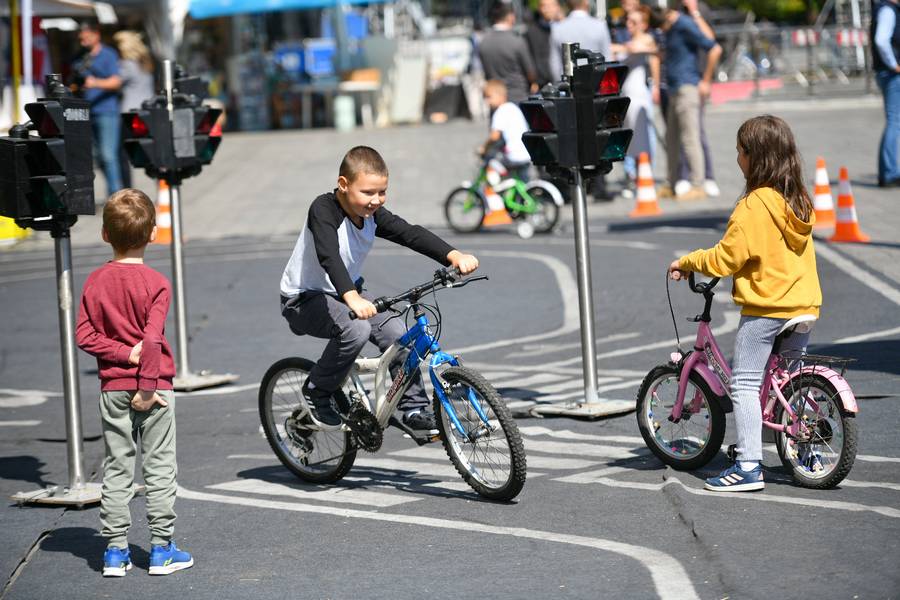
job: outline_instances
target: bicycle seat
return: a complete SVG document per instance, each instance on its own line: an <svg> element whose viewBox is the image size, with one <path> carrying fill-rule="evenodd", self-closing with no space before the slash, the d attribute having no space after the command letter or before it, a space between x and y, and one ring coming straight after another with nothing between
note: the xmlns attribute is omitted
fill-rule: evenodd
<svg viewBox="0 0 900 600"><path fill-rule="evenodd" d="M791 329L798 333L809 333L812 329L814 324L817 320L817 316L808 314L806 315L800 315L789 320L779 329L778 336Z"/></svg>

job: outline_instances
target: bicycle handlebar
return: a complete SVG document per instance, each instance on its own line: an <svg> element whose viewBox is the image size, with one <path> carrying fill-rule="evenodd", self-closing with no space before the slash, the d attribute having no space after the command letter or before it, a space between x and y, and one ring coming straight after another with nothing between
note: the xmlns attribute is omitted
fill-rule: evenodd
<svg viewBox="0 0 900 600"><path fill-rule="evenodd" d="M488 276L482 276L460 279L461 274L456 267L451 269L441 268L436 271L431 281L413 287L399 295L391 297L383 296L373 300L377 313L385 312L395 304L405 301L417 301L422 296L439 287L462 287L474 281L487 280ZM356 311L350 310L349 315L350 319L357 319Z"/></svg>
<svg viewBox="0 0 900 600"><path fill-rule="evenodd" d="M694 293L704 294L711 291L721 279L717 277L712 279L708 282L695 283L695 274L692 270L689 274L689 287Z"/></svg>

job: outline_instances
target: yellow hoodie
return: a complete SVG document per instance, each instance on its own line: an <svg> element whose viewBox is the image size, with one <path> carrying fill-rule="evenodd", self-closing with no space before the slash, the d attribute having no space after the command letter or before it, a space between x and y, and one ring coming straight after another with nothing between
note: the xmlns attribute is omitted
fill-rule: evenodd
<svg viewBox="0 0 900 600"><path fill-rule="evenodd" d="M818 315L822 297L817 273L814 246L811 232L816 217L811 213L809 223L798 218L783 197L774 189L766 187L755 190L739 201L729 220L725 234L718 244L711 249L697 250L680 258L679 265L682 270L696 271L710 277L724 277L733 275L733 297L736 304L742 305L742 315L788 319L804 314Z"/></svg>

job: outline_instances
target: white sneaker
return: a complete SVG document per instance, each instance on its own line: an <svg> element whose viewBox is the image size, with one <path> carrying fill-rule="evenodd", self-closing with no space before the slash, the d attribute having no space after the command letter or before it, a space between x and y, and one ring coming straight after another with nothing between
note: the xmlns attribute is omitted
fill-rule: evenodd
<svg viewBox="0 0 900 600"><path fill-rule="evenodd" d="M680 196L688 192L692 189L692 185L689 181L685 180L679 180L674 186L673 190L676 196Z"/></svg>
<svg viewBox="0 0 900 600"><path fill-rule="evenodd" d="M705 191L708 196L713 197L719 197L721 194L720 189L715 180L708 179L704 181L703 187Z"/></svg>
<svg viewBox="0 0 900 600"><path fill-rule="evenodd" d="M625 199L633 199L635 195L633 191L629 188L623 188L621 191L621 196Z"/></svg>

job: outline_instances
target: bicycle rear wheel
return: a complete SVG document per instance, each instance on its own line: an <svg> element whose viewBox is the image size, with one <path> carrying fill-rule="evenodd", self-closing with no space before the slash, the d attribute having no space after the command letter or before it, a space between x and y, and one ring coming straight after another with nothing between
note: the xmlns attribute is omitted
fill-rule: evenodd
<svg viewBox="0 0 900 600"><path fill-rule="evenodd" d="M526 186L527 193L534 199L537 205L535 213L527 214L526 216L534 227L535 231L539 233L546 233L552 230L558 222L559 216L559 207L554 201L550 193L547 189L533 182Z"/></svg>
<svg viewBox="0 0 900 600"><path fill-rule="evenodd" d="M673 365L660 365L650 371L643 381L637 396L637 420L641 434L648 448L663 462L679 470L690 470L699 468L708 463L718 452L723 441L726 425L724 412L706 382L695 372L690 372L681 417L676 423L669 419L677 398L679 370Z"/></svg>
<svg viewBox="0 0 900 600"><path fill-rule="evenodd" d="M446 384L445 393L462 429L457 429L435 392L433 404L443 445L453 465L465 481L481 496L494 500L508 501L517 496L523 488L526 478L526 455L520 432L507 407L497 392L479 373L464 367L451 367L442 372L441 377ZM487 418L487 424L481 417L475 407L476 403Z"/></svg>
<svg viewBox="0 0 900 600"><path fill-rule="evenodd" d="M480 229L485 213L486 200L479 190L471 188L459 187L450 192L445 201L444 206L445 217L453 230L460 233L471 233Z"/></svg>
<svg viewBox="0 0 900 600"><path fill-rule="evenodd" d="M273 451L283 465L301 479L315 483L331 483L342 478L351 468L357 454L351 443L350 433L339 429L327 430L319 429L309 417L310 412L301 390L303 384L315 362L303 358L292 357L280 360L270 367L262 379L259 394L259 412L263 431Z"/></svg>
<svg viewBox="0 0 900 600"><path fill-rule="evenodd" d="M800 423L800 430L796 438L783 431L776 431L776 445L779 456L785 468L789 470L797 483L805 488L826 489L835 487L847 476L855 460L857 445L857 425L853 414L844 410L837 391L827 378L817 374L804 374L786 383L781 390ZM787 425L790 418L780 403L775 415L777 424Z"/></svg>

